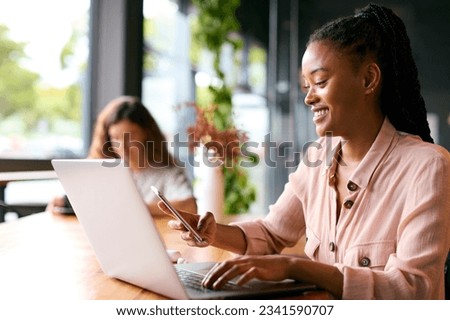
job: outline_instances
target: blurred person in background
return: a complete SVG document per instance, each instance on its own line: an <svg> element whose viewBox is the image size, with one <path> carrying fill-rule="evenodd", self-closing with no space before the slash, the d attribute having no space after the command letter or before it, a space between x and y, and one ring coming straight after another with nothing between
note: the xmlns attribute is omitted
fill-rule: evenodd
<svg viewBox="0 0 450 320"><path fill-rule="evenodd" d="M168 149L167 142L155 120L147 109L136 96L121 96L109 102L98 116L95 126L92 140L89 151L88 158L95 159L122 159L130 169L138 188L152 215L158 215L162 213L157 205L158 199L151 189L152 184L162 192L171 202L175 208L182 208L191 212L196 212L197 208L191 185L182 167L177 165L176 161ZM70 212L70 205L66 196L62 195L54 198L47 206L47 210L56 213Z"/></svg>

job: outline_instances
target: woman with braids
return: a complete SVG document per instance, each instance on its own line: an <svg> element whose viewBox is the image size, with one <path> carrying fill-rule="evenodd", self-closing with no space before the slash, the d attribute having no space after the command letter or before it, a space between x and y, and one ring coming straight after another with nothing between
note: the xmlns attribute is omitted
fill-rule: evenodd
<svg viewBox="0 0 450 320"><path fill-rule="evenodd" d="M218 264L206 275L203 285L209 288L220 288L230 279L238 277L238 283L243 284L253 278L265 280L280 280L289 278L315 284L331 293L336 298L353 299L444 299L444 264L450 245L450 159L448 150L434 144L430 134L416 69L404 24L390 9L371 4L351 16L340 18L325 25L312 34L302 60L302 84L306 93L305 102L311 109L317 133L321 138L312 145L304 156L312 166L302 163L290 177L281 196L263 219L229 225L216 224L211 213L196 216L185 213L186 219L196 226L205 241L198 244L191 234L174 221L169 224L173 229L180 230L188 245L201 247L211 245L241 254L235 258ZM304 235L306 236L305 257L279 254L283 248L293 246ZM330 151L328 139L332 139Z"/></svg>
<svg viewBox="0 0 450 320"><path fill-rule="evenodd" d="M167 148L167 142L156 122L147 109L137 97L127 96L121 96L109 102L98 116L95 126L88 157L100 159L105 158L122 159L130 168L139 191L152 214L162 214L157 204L159 198L150 190L152 185L156 186L177 208L181 207L192 212L197 212L196 203L192 193L191 185L186 176L183 168L177 166L175 160ZM67 203L66 196L56 197L49 205L46 211L59 212Z"/></svg>

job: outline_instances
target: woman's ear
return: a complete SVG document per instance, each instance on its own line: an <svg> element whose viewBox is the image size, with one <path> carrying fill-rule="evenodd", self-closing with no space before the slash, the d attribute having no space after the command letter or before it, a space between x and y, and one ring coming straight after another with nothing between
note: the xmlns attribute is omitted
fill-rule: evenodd
<svg viewBox="0 0 450 320"><path fill-rule="evenodd" d="M364 80L364 86L366 89L365 94L372 94L377 90L378 90L381 80L381 71L379 67L375 62L370 62L372 63L367 64L365 69Z"/></svg>

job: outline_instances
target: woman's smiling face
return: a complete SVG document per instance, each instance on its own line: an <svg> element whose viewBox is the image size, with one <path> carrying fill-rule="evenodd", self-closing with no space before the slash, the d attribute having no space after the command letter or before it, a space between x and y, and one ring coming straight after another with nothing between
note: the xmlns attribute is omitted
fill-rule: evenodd
<svg viewBox="0 0 450 320"><path fill-rule="evenodd" d="M351 56L338 50L329 42L316 41L309 44L304 54L302 61L302 86L306 92L305 103L310 106L313 113L313 121L316 126L316 131L319 136L324 136L326 132L332 132L333 135L347 137L357 134L360 129L360 123L364 115L364 98L367 87L364 86L364 75L360 68L357 67L355 62L351 60Z"/></svg>

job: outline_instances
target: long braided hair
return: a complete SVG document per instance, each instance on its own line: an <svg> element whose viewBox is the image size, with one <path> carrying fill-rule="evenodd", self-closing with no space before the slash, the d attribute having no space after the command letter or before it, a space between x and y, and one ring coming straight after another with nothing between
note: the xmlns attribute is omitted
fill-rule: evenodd
<svg viewBox="0 0 450 320"><path fill-rule="evenodd" d="M390 9L372 3L361 9L357 9L354 16L342 17L327 23L312 34L307 45L315 41L329 41L339 49L354 56L355 65L363 61L365 57L372 55L376 58L382 73L382 85L380 97L381 111L386 115L397 130L420 136L422 140L433 143L426 115L425 103L420 91L417 68L413 57L409 39L403 21Z"/></svg>

